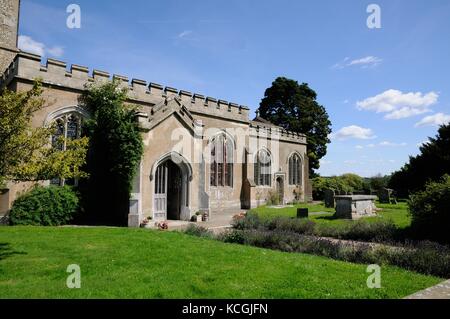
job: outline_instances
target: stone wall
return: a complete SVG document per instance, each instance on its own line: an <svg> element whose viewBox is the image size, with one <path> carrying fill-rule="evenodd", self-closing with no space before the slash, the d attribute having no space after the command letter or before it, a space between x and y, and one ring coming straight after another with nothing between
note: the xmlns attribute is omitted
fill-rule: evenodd
<svg viewBox="0 0 450 319"><path fill-rule="evenodd" d="M17 52L17 39L19 15L19 8L20 4L19 0L0 0L0 73L6 69L13 59Z"/></svg>
<svg viewBox="0 0 450 319"><path fill-rule="evenodd" d="M43 97L47 102L47 106L35 114L32 121L32 126L41 126L46 124L57 111L69 107L77 107L79 97L88 83L116 80L129 89L129 102L138 105L142 114L143 125L149 128L143 137L146 144L141 166L140 186L135 195L139 203L134 205L136 218L153 215L153 208L154 181L151 175L156 163L165 154L173 150L178 141L171 140L171 135L177 130L190 138L182 141L190 145L200 138L200 146L206 147L209 141L208 129L226 130L236 142L242 138L245 144L235 149L235 158L233 187L211 187L209 182L210 178L210 165L190 160L189 147L182 147L180 153L192 165L192 177L189 188L189 213L193 214L198 210L209 210L213 214L230 208L238 210L242 207L257 206L265 203L270 190L274 191L276 186L275 177L280 176L284 179L285 203L294 200L293 190L299 187L302 192L302 200L308 199L310 191L306 150L306 139L304 135L286 131L274 126L249 121L249 108L238 104L160 85L136 79L129 82L127 76L111 75L107 72L76 65L68 65L64 62L48 58L43 64L40 56L28 53L20 52L16 57L0 80L0 85L6 85L19 91L30 89L34 79L42 78L44 88ZM255 186L253 179L253 170L255 150L265 147L274 154L272 170L273 175L271 187ZM294 153L298 153L304 161L302 185L288 185L288 158ZM9 208L19 186L11 187L7 202ZM200 127L204 129L199 138L195 130Z"/></svg>

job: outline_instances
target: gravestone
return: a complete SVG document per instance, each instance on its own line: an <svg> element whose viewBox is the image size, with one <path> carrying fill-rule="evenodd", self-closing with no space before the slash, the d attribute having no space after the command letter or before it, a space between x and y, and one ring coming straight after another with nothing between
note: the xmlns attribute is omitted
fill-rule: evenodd
<svg viewBox="0 0 450 319"><path fill-rule="evenodd" d="M329 189L325 189L324 192L324 201L325 207L330 208L334 208L335 206L335 201L334 199L335 193L333 190Z"/></svg>
<svg viewBox="0 0 450 319"><path fill-rule="evenodd" d="M297 208L297 218L308 218L309 212L308 213L308 208Z"/></svg>
<svg viewBox="0 0 450 319"><path fill-rule="evenodd" d="M385 188L381 188L383 189L379 190L378 195L379 202L383 204L387 204L391 203L391 197L393 190L391 189Z"/></svg>

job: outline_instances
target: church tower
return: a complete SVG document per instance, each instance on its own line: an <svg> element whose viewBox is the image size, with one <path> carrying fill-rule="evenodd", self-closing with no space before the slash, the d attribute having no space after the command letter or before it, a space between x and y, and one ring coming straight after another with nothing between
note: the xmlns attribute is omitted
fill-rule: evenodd
<svg viewBox="0 0 450 319"><path fill-rule="evenodd" d="M17 47L18 35L19 16L20 0L0 0L0 75L6 70L18 51Z"/></svg>

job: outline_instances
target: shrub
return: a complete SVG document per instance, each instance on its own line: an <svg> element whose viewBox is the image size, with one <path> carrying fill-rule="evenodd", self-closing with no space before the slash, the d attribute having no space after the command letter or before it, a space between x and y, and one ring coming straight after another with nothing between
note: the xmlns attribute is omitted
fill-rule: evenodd
<svg viewBox="0 0 450 319"><path fill-rule="evenodd" d="M244 230L242 229L255 229L261 226L262 223L258 214L251 212L247 212L246 214L241 217L237 218L238 217L234 216L231 224L232 224L233 228ZM236 216L240 216L242 215L238 215Z"/></svg>
<svg viewBox="0 0 450 319"><path fill-rule="evenodd" d="M444 175L440 182L431 182L426 185L425 190L416 193L410 196L410 200L408 202L409 211L412 217L412 227L414 231L424 238L447 242L450 242L450 239L448 235L448 228L450 224L450 175Z"/></svg>
<svg viewBox="0 0 450 319"><path fill-rule="evenodd" d="M275 206L280 204L280 197L279 193L271 190L268 192L268 196L266 204L268 206L274 205Z"/></svg>
<svg viewBox="0 0 450 319"><path fill-rule="evenodd" d="M47 187L37 186L30 191L17 198L13 205L10 214L10 224L13 225L57 226L67 224L73 220L79 209L79 200L77 194L69 186L59 187L53 186Z"/></svg>
<svg viewBox="0 0 450 319"><path fill-rule="evenodd" d="M239 230L235 229L218 238L219 239L231 243L236 243L277 250L288 252L305 253L328 257L334 259L357 263L370 264L374 263L380 265L389 264L425 274L439 276L447 279L450 274L450 248L435 243L425 242L393 246L346 241L303 235L289 231L255 229L247 230Z"/></svg>
<svg viewBox="0 0 450 319"><path fill-rule="evenodd" d="M192 236L203 237L212 238L213 236L212 232L207 229L207 228L200 226L192 224L189 224L187 228L184 231L184 233Z"/></svg>
<svg viewBox="0 0 450 319"><path fill-rule="evenodd" d="M226 243L231 243L244 244L244 241L245 239L243 235L243 232L239 230L229 230L231 231L226 231L222 233L217 236L217 239Z"/></svg>
<svg viewBox="0 0 450 319"><path fill-rule="evenodd" d="M316 225L313 221L305 219L301 219L284 217L278 217L269 220L266 224L267 229L271 230L290 231L302 234L306 234L310 235L314 234L314 230Z"/></svg>
<svg viewBox="0 0 450 319"><path fill-rule="evenodd" d="M342 239L367 241L382 242L389 242L394 240L397 233L397 229L394 223L390 220L386 221L368 222L364 220L358 220L341 226L317 225L315 234L319 236L330 237Z"/></svg>

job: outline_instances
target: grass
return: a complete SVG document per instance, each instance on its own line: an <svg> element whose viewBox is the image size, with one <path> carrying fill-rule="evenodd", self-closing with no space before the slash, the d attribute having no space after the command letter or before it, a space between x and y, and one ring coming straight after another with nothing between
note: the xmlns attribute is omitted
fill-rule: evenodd
<svg viewBox="0 0 450 319"><path fill-rule="evenodd" d="M0 298L400 298L440 282L439 278L422 275L393 267L383 266L382 271L382 289L369 289L366 285L367 276L366 265L353 264L310 255L278 252L259 248L229 244L202 238L198 238L175 232L164 232L135 229L105 228L0 227ZM81 289L67 289L66 284L66 269L69 264L78 264L81 268Z"/></svg>
<svg viewBox="0 0 450 319"><path fill-rule="evenodd" d="M335 219L334 216L335 208L326 208L323 203L317 204L318 203L312 204L302 203L293 207L279 208L271 208L266 206L262 206L252 210L252 211L257 213L261 218L271 218L280 216L289 217L296 217L297 208L308 208L310 213L323 213L321 214L310 214L309 219L318 223L338 226L353 222L350 220ZM410 216L408 214L406 202L400 202L397 204L384 204L376 203L377 207L383 210L379 212L377 217L368 217L363 219L369 222L373 222L381 220L392 220L399 229L404 229L410 226L411 222Z"/></svg>

